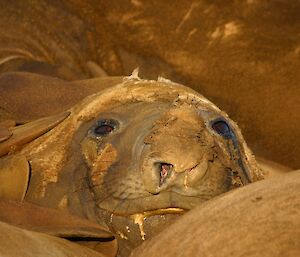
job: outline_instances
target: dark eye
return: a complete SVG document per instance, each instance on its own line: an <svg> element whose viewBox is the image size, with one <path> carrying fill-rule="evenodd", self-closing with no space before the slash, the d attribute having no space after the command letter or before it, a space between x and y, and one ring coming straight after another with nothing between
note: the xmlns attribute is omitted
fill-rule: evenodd
<svg viewBox="0 0 300 257"><path fill-rule="evenodd" d="M213 122L212 122L211 126L214 131L220 135L226 138L231 138L232 134L232 132L228 124L223 120L218 120Z"/></svg>
<svg viewBox="0 0 300 257"><path fill-rule="evenodd" d="M103 136L108 134L114 131L118 126L118 125L117 121L108 119L104 119L99 121L98 121L96 125L93 130L94 134L97 136Z"/></svg>

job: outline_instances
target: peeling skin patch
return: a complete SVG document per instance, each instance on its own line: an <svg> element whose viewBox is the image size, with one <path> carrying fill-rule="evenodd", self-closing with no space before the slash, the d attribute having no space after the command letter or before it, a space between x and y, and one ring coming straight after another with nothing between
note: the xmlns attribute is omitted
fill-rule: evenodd
<svg viewBox="0 0 300 257"><path fill-rule="evenodd" d="M211 35L212 40L213 39L217 39L215 38L221 37L222 33L221 28L219 27L217 27Z"/></svg>
<svg viewBox="0 0 300 257"><path fill-rule="evenodd" d="M239 29L238 25L234 22L230 22L226 24L225 23L224 30L224 34L223 38L227 38L228 37L239 33Z"/></svg>
<svg viewBox="0 0 300 257"><path fill-rule="evenodd" d="M101 184L101 181L103 172L106 172L111 165L117 158L117 151L113 146L112 144L107 144L98 156L96 160L94 162L91 168L91 180L93 185L97 185Z"/></svg>
<svg viewBox="0 0 300 257"><path fill-rule="evenodd" d="M61 168L61 164L59 161L61 160L59 154L58 155L58 156L51 155L53 162L53 163L48 160L49 159L35 158L36 159L30 161L31 167L35 166L34 162L35 163L38 163L39 169L45 171L40 173L42 177L42 180L36 192L36 197L38 198L42 198L44 197L46 192L46 188L49 183L56 183L58 182L58 178L59 172ZM56 161L56 156L58 160L58 162L56 162Z"/></svg>
<svg viewBox="0 0 300 257"><path fill-rule="evenodd" d="M59 206L58 204L59 209L66 209L68 206L68 198L65 194L61 200L60 199Z"/></svg>
<svg viewBox="0 0 300 257"><path fill-rule="evenodd" d="M227 23L223 26L219 26L210 34L210 38L213 40L215 40L219 38L223 39L227 39L227 38L237 34L240 32L240 27L236 22L232 21Z"/></svg>

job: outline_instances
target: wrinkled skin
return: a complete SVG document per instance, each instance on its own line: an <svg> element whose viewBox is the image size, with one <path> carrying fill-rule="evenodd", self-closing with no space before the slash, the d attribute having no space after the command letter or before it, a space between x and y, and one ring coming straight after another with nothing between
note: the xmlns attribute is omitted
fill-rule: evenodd
<svg viewBox="0 0 300 257"><path fill-rule="evenodd" d="M243 186L262 177L251 153L247 147L236 124L229 119L227 115L203 97L190 89L176 84L164 81L144 81L137 78L130 78L115 87L88 97L69 111L72 113L63 122L46 134L35 140L22 149L20 153L26 156L31 166L31 178L25 200L43 206L66 209L77 215L105 225L117 236L119 243L119 255L126 256L136 246L159 231L177 216L201 203L233 188ZM223 121L230 130L229 138L222 135L212 125L217 121ZM95 131L108 128L102 125L103 120L113 122L109 133L100 135Z"/></svg>

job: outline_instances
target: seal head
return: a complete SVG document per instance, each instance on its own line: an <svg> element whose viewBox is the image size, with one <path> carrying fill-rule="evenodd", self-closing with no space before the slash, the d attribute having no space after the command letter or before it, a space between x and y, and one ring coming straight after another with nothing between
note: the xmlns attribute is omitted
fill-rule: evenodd
<svg viewBox="0 0 300 257"><path fill-rule="evenodd" d="M259 179L260 174L253 156L246 144L237 125L223 112L201 95L189 88L167 81L148 81L130 77L119 85L88 97L71 109L70 116L50 132L28 145L22 152L30 160L33 174L26 199L35 202L44 202L47 198L47 204L59 205L64 198L64 207L91 217L93 212L98 222L105 223L119 238L119 247L126 254L143 240L159 231L175 217L201 203L233 188L238 187ZM76 198L74 192L78 193Z"/></svg>

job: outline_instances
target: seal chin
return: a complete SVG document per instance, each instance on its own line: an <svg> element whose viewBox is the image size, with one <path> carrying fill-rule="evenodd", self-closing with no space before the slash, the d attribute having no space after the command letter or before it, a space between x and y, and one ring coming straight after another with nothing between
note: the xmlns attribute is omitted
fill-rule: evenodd
<svg viewBox="0 0 300 257"><path fill-rule="evenodd" d="M139 228L142 240L145 240L146 232L145 234L144 225L144 221L148 218L155 216L164 216L170 214L182 214L186 211L184 209L178 208L166 208L164 209L160 209L149 211L144 212L131 215L130 214L130 218L134 221L133 222L139 226Z"/></svg>
<svg viewBox="0 0 300 257"><path fill-rule="evenodd" d="M198 205L212 197L208 195L205 195L194 197L179 194L175 192L165 191L155 195L151 195L144 197L133 199L120 200L113 198L108 198L102 201L98 204L98 208L104 211L120 216L129 216L137 214L145 214L147 217L155 215L172 214L177 214L189 210Z"/></svg>
<svg viewBox="0 0 300 257"><path fill-rule="evenodd" d="M128 216L119 216L114 213L110 213L102 214L107 225L110 231L115 235L118 240L119 247L124 246L125 249L131 249L136 247L141 244L144 240L148 239L156 235L164 229L170 224L174 222L177 218L184 214L186 210L179 208L162 208L158 209L135 213Z"/></svg>

